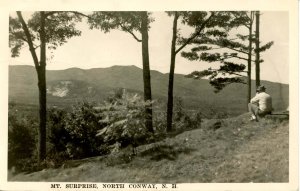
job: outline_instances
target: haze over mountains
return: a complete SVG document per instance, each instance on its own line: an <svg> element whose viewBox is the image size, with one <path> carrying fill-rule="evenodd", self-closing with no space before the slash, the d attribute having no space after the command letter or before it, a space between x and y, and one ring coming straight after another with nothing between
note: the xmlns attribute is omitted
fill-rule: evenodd
<svg viewBox="0 0 300 191"><path fill-rule="evenodd" d="M82 100L101 102L114 92L117 88L124 88L130 92L135 92L143 95L143 85L142 70L135 66L113 66L108 68L97 68L85 70L77 68L72 68L64 70L48 70L47 73L48 106L54 105L59 106L68 106ZM175 74L174 96L181 97L186 108L193 110L199 109L202 110L213 109L217 111L224 111L233 115L237 115L246 112L246 106L247 86L243 84L232 84L227 87L218 93L214 93L214 89L209 83L207 79L197 80L186 78L180 74ZM17 103L38 105L38 92L36 72L33 66L20 65L18 66L9 66L9 101L13 101ZM267 91L273 98L273 106L275 110L285 110L289 104L289 86L286 84L275 83L267 81L260 82L267 87ZM168 78L168 74L164 74L157 71L151 71L152 94L154 99L162 103L166 102L167 98ZM255 92L255 83L253 80L253 96Z"/></svg>

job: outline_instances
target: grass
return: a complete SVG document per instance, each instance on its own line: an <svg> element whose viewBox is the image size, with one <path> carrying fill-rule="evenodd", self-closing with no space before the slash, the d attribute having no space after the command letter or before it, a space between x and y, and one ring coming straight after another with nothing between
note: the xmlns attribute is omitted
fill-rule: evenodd
<svg viewBox="0 0 300 191"><path fill-rule="evenodd" d="M80 160L66 162L62 167L55 169L45 169L41 171L29 174L9 175L8 181L56 181L121 182L173 183L236 182L288 182L288 167L289 161L288 156L289 140L288 142L289 126L288 120L263 119L258 122L249 122L249 115L245 114L237 117L220 120L213 119L204 121L201 128L184 132L176 136L168 138L162 141L148 145L144 145L137 148L138 155L134 157L125 149L119 153L102 157L96 157Z"/></svg>

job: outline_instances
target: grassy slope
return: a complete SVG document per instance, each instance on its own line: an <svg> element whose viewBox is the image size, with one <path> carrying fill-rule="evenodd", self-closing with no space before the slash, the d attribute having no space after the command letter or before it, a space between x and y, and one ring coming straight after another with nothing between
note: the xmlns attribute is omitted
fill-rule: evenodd
<svg viewBox="0 0 300 191"><path fill-rule="evenodd" d="M289 128L288 121L280 121L272 119L263 119L257 123L248 121L249 115L245 114L234 118L231 118L221 121L221 126L218 130L213 130L215 120L210 120L204 121L201 128L185 132L176 136L155 144L140 146L138 149L138 156L134 158L129 162L128 156L125 151L118 154L105 157L99 157L91 158L79 161L70 161L62 167L58 169L48 169L30 174L20 174L8 179L12 181L74 181L117 182L152 182L163 183L167 182L171 183L190 182L288 182L288 130Z"/></svg>

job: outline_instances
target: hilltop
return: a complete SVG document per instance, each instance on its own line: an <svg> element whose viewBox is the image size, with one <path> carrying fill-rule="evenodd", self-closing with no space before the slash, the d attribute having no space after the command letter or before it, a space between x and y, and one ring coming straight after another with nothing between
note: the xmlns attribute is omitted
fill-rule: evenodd
<svg viewBox="0 0 300 191"><path fill-rule="evenodd" d="M101 102L118 88L124 88L132 92L143 94L143 89L142 70L135 66L115 66L107 68L97 68L85 70L77 68L72 68L64 70L47 70L48 106L54 105L59 106L67 106L83 99L91 101ZM238 115L246 111L246 101L247 89L246 85L240 84L231 84L218 94L214 93L214 89L209 83L207 79L197 80L186 78L180 74L175 74L174 95L183 99L185 107L190 110L201 110L205 112L209 110L223 112L233 115ZM20 66L9 66L9 101L13 101L17 103L26 104L38 105L38 99L37 78L34 66ZM289 101L289 86L286 84L275 83L267 81L260 82L267 87L267 91L273 96L273 106L275 110L284 110L288 107ZM164 74L157 71L151 71L152 97L160 102L165 102L167 98L168 78L168 74ZM253 81L253 96L255 92L255 84Z"/></svg>
<svg viewBox="0 0 300 191"><path fill-rule="evenodd" d="M148 145L144 145L137 148L138 152L137 156L132 158L124 148L120 153L74 161L69 161L59 168L55 169L45 169L41 171L28 174L9 175L8 181L54 181L58 182L63 181L67 182L71 181L86 182L142 182L169 183L224 182L289 182L289 140L289 123L287 119L262 119L258 122L249 122L249 114L245 114L240 116L221 120L205 120L199 128L189 131L184 132L176 136L168 138L162 141ZM217 129L213 127L216 122L222 125Z"/></svg>

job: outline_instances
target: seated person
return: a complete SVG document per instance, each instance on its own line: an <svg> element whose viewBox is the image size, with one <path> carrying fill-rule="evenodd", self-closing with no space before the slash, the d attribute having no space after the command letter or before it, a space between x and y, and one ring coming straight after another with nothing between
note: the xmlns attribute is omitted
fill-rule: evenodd
<svg viewBox="0 0 300 191"><path fill-rule="evenodd" d="M258 117L263 117L267 114L270 114L272 111L272 99L270 95L265 92L266 88L264 86L260 86L257 88L257 92L255 96L256 97L253 97L248 105L249 111L252 115L250 120L254 120L258 121Z"/></svg>

